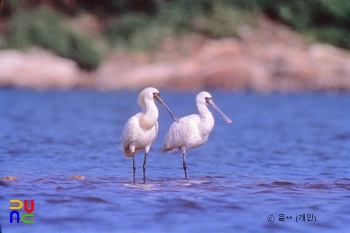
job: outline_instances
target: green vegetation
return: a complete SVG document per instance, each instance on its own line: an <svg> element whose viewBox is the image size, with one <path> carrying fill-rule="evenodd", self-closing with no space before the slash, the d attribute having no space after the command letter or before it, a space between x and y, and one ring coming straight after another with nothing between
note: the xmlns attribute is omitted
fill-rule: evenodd
<svg viewBox="0 0 350 233"><path fill-rule="evenodd" d="M37 10L27 12L17 11L11 19L7 36L7 42L5 43L8 47L20 49L26 48L32 45L40 46L51 50L60 56L69 58L75 60L82 68L91 69L96 68L101 60L102 56L94 47L92 42L89 38L72 31L66 27L61 22L61 20L55 12L45 9L35 9Z"/></svg>
<svg viewBox="0 0 350 233"><path fill-rule="evenodd" d="M194 32L204 34L213 37L217 37L236 36L238 26L245 24L254 25L254 19L253 14L243 9L229 5L224 1L194 0L190 1L184 0L180 0L166 3L160 2L155 13L146 12L142 13L127 13L111 21L105 32L106 37L112 46L118 46L127 47L130 49L144 49L148 50L156 47L162 39L171 36L180 36L185 33Z"/></svg>
<svg viewBox="0 0 350 233"><path fill-rule="evenodd" d="M297 30L314 38L314 40L332 44L343 48L350 49L350 1L346 0L295 0L291 1L279 0L261 0L258 7L262 10L261 11L272 18L279 20L289 25Z"/></svg>
<svg viewBox="0 0 350 233"><path fill-rule="evenodd" d="M66 14L66 18L88 12L97 16L103 25L101 31L103 47L111 48L120 47L135 50L151 50L156 48L164 38L171 36L180 36L186 33L197 33L216 38L231 36L236 36L238 26L244 24L255 25L256 15L264 14L271 18L281 21L314 40L332 44L343 48L350 49L350 0L342 0L233 0L112 0L103 2L76 0L74 7L65 8L64 2L58 3L53 0L47 0L55 7L55 11L33 5L24 7L17 1L12 0L6 5L9 18L8 30L5 37L0 38L0 48L8 47L22 49L33 45L37 45L51 50L61 56L73 59L82 67L92 69L97 67L102 58L101 52L96 44L89 36L78 33L67 27L63 22L63 17L56 13Z"/></svg>
<svg viewBox="0 0 350 233"><path fill-rule="evenodd" d="M295 0L291 1L281 0L193 0L182 0L162 1L144 1L148 7L145 7L140 16L135 14L136 11L131 3L124 12L120 7L122 17L115 19L117 23L113 23L108 28L106 34L110 41L114 45L118 44L124 38L122 45L126 45L130 48L151 48L156 44L164 37L170 35L180 35L187 32L195 32L214 37L235 36L237 31L237 27L242 24L248 24L253 25L257 14L264 14L272 18L280 21L290 26L296 30L310 37L314 40L332 44L343 48L350 49L350 1L346 0ZM120 3L124 1L116 0L115 3ZM139 16L141 20L134 19Z"/></svg>
<svg viewBox="0 0 350 233"><path fill-rule="evenodd" d="M237 30L239 26L246 24L250 25L254 25L255 23L253 15L250 12L249 14L241 9L234 7L230 7L225 4L218 4L213 7L211 14L198 16L194 20L193 24L195 29L199 32L204 33L210 36L215 37L222 37L237 36Z"/></svg>
<svg viewBox="0 0 350 233"><path fill-rule="evenodd" d="M112 20L106 29L105 32L106 37L112 46L117 46L126 47L132 50L149 50L155 48L161 41L163 39L169 36L173 35L173 28L164 26L160 24L155 20L153 20L145 15L141 14L127 14L119 18Z"/></svg>

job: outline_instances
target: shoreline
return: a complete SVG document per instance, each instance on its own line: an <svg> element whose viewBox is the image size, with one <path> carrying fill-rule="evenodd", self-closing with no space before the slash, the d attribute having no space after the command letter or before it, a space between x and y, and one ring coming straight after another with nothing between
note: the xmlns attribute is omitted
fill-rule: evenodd
<svg viewBox="0 0 350 233"><path fill-rule="evenodd" d="M40 48L31 48L25 52L14 50L0 50L0 87L16 87L34 89L72 89L81 88L101 90L138 90L146 86L152 86L159 88L178 90L216 89L231 91L276 92L350 92L350 55L348 51L325 44L311 44L289 28L266 18L262 18L255 29L245 25L240 27L238 37L232 38L215 39L194 34L181 37L165 39L157 51L141 52L112 51L103 61L98 69L90 72L80 69L74 61L57 56L51 52Z"/></svg>

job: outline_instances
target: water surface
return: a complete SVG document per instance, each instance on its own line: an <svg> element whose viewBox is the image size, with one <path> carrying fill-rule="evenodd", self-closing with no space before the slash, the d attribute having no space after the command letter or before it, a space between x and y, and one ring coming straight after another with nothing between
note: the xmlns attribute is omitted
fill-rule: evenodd
<svg viewBox="0 0 350 233"><path fill-rule="evenodd" d="M15 176L18 181L0 180L0 219L3 232L211 232L349 232L350 204L350 96L345 94L242 94L212 91L213 98L217 105L233 120L230 126L212 109L216 122L208 141L200 147L188 151L187 160L189 180L184 180L181 152L164 154L160 152L165 134L172 121L165 109L158 104L160 113L160 130L149 154L147 165L147 184L142 184L142 168L143 152L136 156L137 169L136 184L132 183L132 160L125 158L120 148L120 135L127 119L140 110L136 103L137 92L49 91L40 92L12 89L0 89L0 177ZM160 91L162 98L178 117L196 113L194 100L196 93ZM9 199L35 200L34 224L9 223ZM85 179L74 179L74 175L82 175ZM308 221L307 214L313 215L313 221ZM279 221L280 214L284 214L284 221ZM298 215L306 215L305 222Z"/></svg>

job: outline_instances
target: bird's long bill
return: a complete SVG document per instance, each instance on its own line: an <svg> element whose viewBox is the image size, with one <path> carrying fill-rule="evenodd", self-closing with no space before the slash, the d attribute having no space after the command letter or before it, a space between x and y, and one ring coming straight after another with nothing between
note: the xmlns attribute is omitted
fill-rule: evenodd
<svg viewBox="0 0 350 233"><path fill-rule="evenodd" d="M154 98L159 101L165 108L169 113L174 120L174 121L178 122L178 118L176 116L175 117L171 111L166 105L160 97L159 95Z"/></svg>
<svg viewBox="0 0 350 233"><path fill-rule="evenodd" d="M212 99L210 99L208 103L216 110L219 112L226 122L230 124L232 123L231 119L230 119L217 107Z"/></svg>

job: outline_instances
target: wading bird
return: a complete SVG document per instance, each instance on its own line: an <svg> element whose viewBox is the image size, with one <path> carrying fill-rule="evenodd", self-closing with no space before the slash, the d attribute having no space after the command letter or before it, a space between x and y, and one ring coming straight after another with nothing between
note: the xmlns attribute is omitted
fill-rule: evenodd
<svg viewBox="0 0 350 233"><path fill-rule="evenodd" d="M227 121L229 124L233 122L213 103L212 96L207 92L203 91L196 96L196 104L199 114L194 114L183 117L178 120L178 122L174 122L171 126L165 138L162 150L163 152L168 151L176 151L181 149L183 154L183 167L186 180L187 178L186 151L191 148L197 147L201 145L207 141L209 134L214 126L214 119L212 114L206 105L210 105L220 113L226 122Z"/></svg>
<svg viewBox="0 0 350 233"><path fill-rule="evenodd" d="M139 93L137 102L143 110L143 111L136 114L128 119L121 136L124 153L127 158L132 156L133 162L133 181L135 184L135 175L136 167L134 158L135 154L141 150L145 150L143 166L143 180L145 184L146 179L145 175L146 167L146 158L149 151L152 143L155 139L157 135L158 131L158 109L154 101L155 100L159 101L165 108L170 114L172 118L176 121L178 120L172 113L168 107L165 104L160 97L159 91L155 88L151 87L147 87Z"/></svg>

